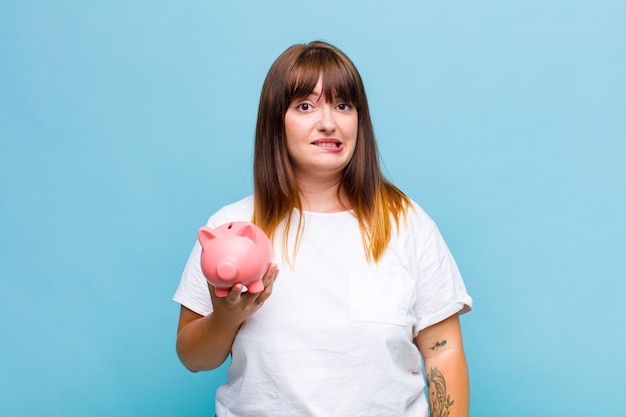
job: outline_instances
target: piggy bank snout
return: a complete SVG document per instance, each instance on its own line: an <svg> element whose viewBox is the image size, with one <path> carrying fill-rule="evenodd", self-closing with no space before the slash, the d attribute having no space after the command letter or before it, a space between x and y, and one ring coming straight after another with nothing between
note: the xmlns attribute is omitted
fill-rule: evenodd
<svg viewBox="0 0 626 417"><path fill-rule="evenodd" d="M237 276L239 269L237 260L231 257L225 259L218 263L216 270L217 275L220 279L229 281L235 279Z"/></svg>

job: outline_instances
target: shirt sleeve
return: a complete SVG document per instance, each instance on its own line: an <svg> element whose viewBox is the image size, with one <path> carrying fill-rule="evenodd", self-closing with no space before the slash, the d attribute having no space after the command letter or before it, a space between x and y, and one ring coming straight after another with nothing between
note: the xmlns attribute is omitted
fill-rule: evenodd
<svg viewBox="0 0 626 417"><path fill-rule="evenodd" d="M413 230L413 236L417 236L416 240L411 246L416 260L415 267L416 288L414 309L416 315L418 331L437 323L455 314L462 314L471 310L473 302L467 291L462 277L456 263L435 223L424 214L426 221L419 226L419 230Z"/></svg>
<svg viewBox="0 0 626 417"><path fill-rule="evenodd" d="M179 285L174 295L173 300L183 305L196 313L203 315L207 315L213 311L212 303L208 285L209 285L201 270L200 260L202 249L200 243L196 240L183 272ZM252 195L232 204L223 207L211 216L207 221L206 226L213 228L230 221L250 221L252 216L253 202Z"/></svg>
<svg viewBox="0 0 626 417"><path fill-rule="evenodd" d="M196 241L185 267L178 287L173 298L173 300L197 313L205 316L212 312L213 308L207 282L201 270L200 261L200 257L202 249L198 241Z"/></svg>

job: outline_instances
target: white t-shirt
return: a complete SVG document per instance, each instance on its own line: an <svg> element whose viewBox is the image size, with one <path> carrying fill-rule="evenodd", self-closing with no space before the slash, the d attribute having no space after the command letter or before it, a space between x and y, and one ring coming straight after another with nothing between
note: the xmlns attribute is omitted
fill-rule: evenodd
<svg viewBox="0 0 626 417"><path fill-rule="evenodd" d="M454 314L469 311L472 303L455 263L434 223L414 202L399 233L394 233L387 249L377 264L367 264L357 219L351 211L332 213L304 212L304 235L292 270L282 259L282 232L277 233L274 254L280 271L271 296L259 310L242 325L232 347L232 360L227 372L228 380L216 392L216 411L218 417L332 417L425 417L428 413L420 355L413 341L419 331ZM207 315L212 311L211 299L199 265L200 247L196 242L173 300L200 314ZM249 197L223 208L209 219L208 227L216 227L229 221L250 221L254 200ZM298 218L297 211L292 221L290 243L294 240Z"/></svg>

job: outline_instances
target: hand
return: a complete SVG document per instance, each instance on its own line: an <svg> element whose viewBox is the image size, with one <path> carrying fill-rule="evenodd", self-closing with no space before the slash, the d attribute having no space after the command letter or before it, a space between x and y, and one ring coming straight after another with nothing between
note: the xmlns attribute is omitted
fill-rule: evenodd
<svg viewBox="0 0 626 417"><path fill-rule="evenodd" d="M263 291L259 293L242 292L243 286L241 283L235 284L227 296L223 297L217 297L215 293L215 288L208 283L213 305L213 315L222 325L239 327L245 320L257 311L270 296L272 292L273 286L279 271L276 264L272 264L262 279L264 287Z"/></svg>

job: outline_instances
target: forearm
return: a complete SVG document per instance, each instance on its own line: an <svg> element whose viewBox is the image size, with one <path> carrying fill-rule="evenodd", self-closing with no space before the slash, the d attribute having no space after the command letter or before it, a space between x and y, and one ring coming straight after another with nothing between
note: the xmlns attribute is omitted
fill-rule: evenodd
<svg viewBox="0 0 626 417"><path fill-rule="evenodd" d="M182 363L190 370L194 372L214 369L220 366L227 358L229 354L235 337L239 328L239 325L226 324L217 319L213 313L203 317L190 322L180 330L177 338L176 347L178 355Z"/></svg>
<svg viewBox="0 0 626 417"><path fill-rule="evenodd" d="M443 350L435 355L429 356L424 358L424 368L426 373L426 377L430 408L431 412L431 417L467 417L469 414L469 381L468 370L465 356L462 347Z"/></svg>
<svg viewBox="0 0 626 417"><path fill-rule="evenodd" d="M226 297L217 297L213 286L207 284L211 296L213 311L205 317L184 306L181 306L176 347L178 355L182 363L191 371L211 370L217 368L227 359L238 331L242 323L259 309L271 294L274 282L278 273L277 265L272 264L263 278L264 290L258 293L243 292L243 284L235 284Z"/></svg>

